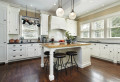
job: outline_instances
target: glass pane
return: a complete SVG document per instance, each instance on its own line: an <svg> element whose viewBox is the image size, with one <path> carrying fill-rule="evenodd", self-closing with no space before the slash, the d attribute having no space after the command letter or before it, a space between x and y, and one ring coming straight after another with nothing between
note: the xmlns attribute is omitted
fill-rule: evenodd
<svg viewBox="0 0 120 82"><path fill-rule="evenodd" d="M89 38L89 32L87 31L83 32L82 33L82 38Z"/></svg>
<svg viewBox="0 0 120 82"><path fill-rule="evenodd" d="M86 23L88 24L83 24L81 27L81 31L89 31L90 25L90 23Z"/></svg>
<svg viewBox="0 0 120 82"><path fill-rule="evenodd" d="M120 17L115 17L111 18L112 23L112 27L120 26Z"/></svg>
<svg viewBox="0 0 120 82"><path fill-rule="evenodd" d="M111 37L120 37L120 28L111 28Z"/></svg>
<svg viewBox="0 0 120 82"><path fill-rule="evenodd" d="M104 20L100 20L100 21L93 22L92 27L93 30L104 29Z"/></svg>
<svg viewBox="0 0 120 82"><path fill-rule="evenodd" d="M93 30L93 34L92 37L95 38L103 38L104 36L104 31L102 30L95 30L94 32Z"/></svg>

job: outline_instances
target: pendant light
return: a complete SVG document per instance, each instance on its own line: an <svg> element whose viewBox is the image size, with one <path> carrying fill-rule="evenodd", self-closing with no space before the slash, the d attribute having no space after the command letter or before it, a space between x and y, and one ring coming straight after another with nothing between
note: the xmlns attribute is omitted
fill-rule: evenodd
<svg viewBox="0 0 120 82"><path fill-rule="evenodd" d="M71 4L72 10L70 14L69 13L69 18L73 20L74 19L76 18L76 13L74 11L74 0L71 0Z"/></svg>
<svg viewBox="0 0 120 82"><path fill-rule="evenodd" d="M62 17L64 14L64 10L62 8L62 0L60 0L58 1L58 5L59 5L57 10L56 11L56 15L60 17Z"/></svg>

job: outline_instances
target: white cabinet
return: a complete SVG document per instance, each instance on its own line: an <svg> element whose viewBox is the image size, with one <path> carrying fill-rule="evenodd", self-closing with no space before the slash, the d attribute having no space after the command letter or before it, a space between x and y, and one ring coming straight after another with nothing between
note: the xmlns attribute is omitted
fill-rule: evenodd
<svg viewBox="0 0 120 82"><path fill-rule="evenodd" d="M67 30L66 26L66 22L65 18L57 17L55 16L51 16L51 24L50 25L51 29L58 29Z"/></svg>
<svg viewBox="0 0 120 82"><path fill-rule="evenodd" d="M69 31L70 32L72 36L77 36L77 21L67 19L67 31Z"/></svg>
<svg viewBox="0 0 120 82"><path fill-rule="evenodd" d="M41 35L48 35L48 16L50 15L42 14L41 15L41 30L40 28Z"/></svg>
<svg viewBox="0 0 120 82"><path fill-rule="evenodd" d="M8 44L8 61L11 60L15 60L19 59L32 57L41 56L41 51L42 47L41 44L36 44L38 43L34 44Z"/></svg>
<svg viewBox="0 0 120 82"><path fill-rule="evenodd" d="M8 12L8 34L19 34L19 15L20 9L12 7L9 7Z"/></svg>
<svg viewBox="0 0 120 82"><path fill-rule="evenodd" d="M28 57L41 56L41 50L42 48L40 44L28 44L27 47L27 55Z"/></svg>
<svg viewBox="0 0 120 82"><path fill-rule="evenodd" d="M6 45L7 38L6 34L7 36L7 28L6 30L7 26L6 27L7 23L6 21L7 19L7 9L6 5L4 5L0 4L0 62L5 62L7 59L7 52L6 54L7 50Z"/></svg>
<svg viewBox="0 0 120 82"><path fill-rule="evenodd" d="M92 45L91 43L90 51L91 55L95 57L99 57L100 55L100 51L99 44L93 43Z"/></svg>
<svg viewBox="0 0 120 82"><path fill-rule="evenodd" d="M9 44L8 47L8 60L12 60L17 59L26 58L27 57L26 52L26 45L24 44Z"/></svg>
<svg viewBox="0 0 120 82"><path fill-rule="evenodd" d="M114 48L112 47L115 45L105 44L100 44L100 56L101 58L113 61L114 52Z"/></svg>

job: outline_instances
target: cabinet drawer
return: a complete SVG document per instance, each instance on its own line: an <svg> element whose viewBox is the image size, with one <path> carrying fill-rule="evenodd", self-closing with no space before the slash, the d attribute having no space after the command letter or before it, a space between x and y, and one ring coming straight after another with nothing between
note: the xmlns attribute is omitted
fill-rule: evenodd
<svg viewBox="0 0 120 82"><path fill-rule="evenodd" d="M9 43L8 48L14 48L21 47L25 47L25 45L23 44L10 44Z"/></svg>
<svg viewBox="0 0 120 82"><path fill-rule="evenodd" d="M19 53L19 55L17 54L13 54L8 56L8 59L11 60L23 58L27 57L26 56L25 54Z"/></svg>

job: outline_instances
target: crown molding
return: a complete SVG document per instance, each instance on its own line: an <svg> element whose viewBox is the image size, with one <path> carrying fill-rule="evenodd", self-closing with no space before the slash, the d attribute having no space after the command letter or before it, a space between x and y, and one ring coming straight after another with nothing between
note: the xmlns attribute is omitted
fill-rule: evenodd
<svg viewBox="0 0 120 82"><path fill-rule="evenodd" d="M120 5L120 1L118 1L116 2L111 4L104 7L102 7L98 9L92 11L83 15L77 17L77 20L79 20L79 19L87 16L90 15L94 14L107 9L111 8L115 6Z"/></svg>

